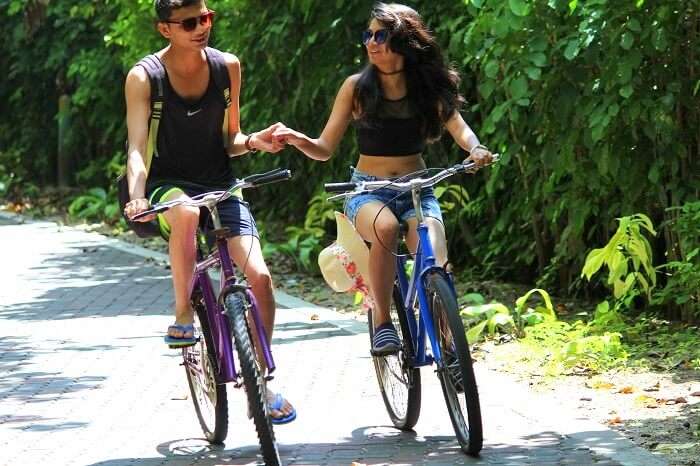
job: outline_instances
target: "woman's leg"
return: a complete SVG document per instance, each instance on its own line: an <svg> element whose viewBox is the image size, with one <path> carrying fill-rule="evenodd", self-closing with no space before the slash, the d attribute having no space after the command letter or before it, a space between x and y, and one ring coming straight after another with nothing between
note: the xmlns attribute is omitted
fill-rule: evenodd
<svg viewBox="0 0 700 466"><path fill-rule="evenodd" d="M356 229L363 238L371 243L369 258L370 277L368 277L370 290L375 303L373 311L373 323L375 328L390 321L389 311L395 275L395 269L396 263L394 255L397 248L399 228L399 223L395 215L379 201L372 201L361 206L355 220Z"/></svg>

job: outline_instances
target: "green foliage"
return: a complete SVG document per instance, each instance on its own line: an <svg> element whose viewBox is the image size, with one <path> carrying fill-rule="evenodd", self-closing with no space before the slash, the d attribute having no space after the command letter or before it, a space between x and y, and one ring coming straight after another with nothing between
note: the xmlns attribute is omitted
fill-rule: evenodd
<svg viewBox="0 0 700 466"><path fill-rule="evenodd" d="M669 264L662 271L671 274L659 302L672 305L673 295L693 297L695 254L678 251L677 211L667 209L697 200L699 191L700 57L697 50L700 10L698 3L669 0L619 2L554 0L545 2L471 0L422 2L415 4L463 78L462 90L468 100L463 115L485 144L503 155L498 167L439 188L454 263L472 266L483 274L534 282L543 288L575 291L583 285L577 277L588 251L610 239L616 217L645 211L661 231L653 246L654 257L668 256ZM71 97L69 140L74 169L72 182L83 190L109 186L112 160L123 164L122 146L125 139L123 81L128 69L141 57L166 45L154 28L151 0L26 1L0 0L0 27L5 34L0 53L2 115L13 115L0 120L0 179L5 197L23 196L33 185L41 189L56 182L57 100L62 93ZM366 63L357 37L368 21L368 2L209 0L208 5L218 12L211 45L236 54L242 62L241 128L248 133L280 120L313 136L320 134L341 83ZM356 161L357 149L351 130L328 163L314 162L289 149L274 157L263 155L236 158L233 162L236 174L258 172L284 165L295 172L294 189L281 182L252 195L259 220L287 226L320 228L331 235L330 209L315 198L323 182L348 179L348 166ZM429 166L444 166L464 158L448 136L426 151ZM644 265L631 286L645 292L640 276L653 288ZM290 230L300 240L319 236Z"/></svg>
<svg viewBox="0 0 700 466"><path fill-rule="evenodd" d="M322 240L325 234L324 230L317 228L310 229L290 226L285 229L286 241L278 243L271 241L266 241L262 250L266 256L276 253L281 253L293 259L298 270L314 271L318 271L316 259L323 247Z"/></svg>
<svg viewBox="0 0 700 466"><path fill-rule="evenodd" d="M675 240L671 255L676 258L659 267L660 271L667 276L666 285L655 294L655 304L662 305L671 305L679 308L684 312L686 319L690 316L695 319L700 318L700 201L686 203L682 207L667 209L673 217L669 224L669 228Z"/></svg>
<svg viewBox="0 0 700 466"><path fill-rule="evenodd" d="M486 304L482 295L474 292L463 297L463 301L475 303L464 308L460 312L468 329L467 334L467 340L471 343L478 341L485 329L489 335L493 336L498 329L506 332L510 330L517 336L522 336L524 332L524 327L557 320L549 295L546 291L539 289L533 289L516 300L515 307L513 311L501 303L495 302ZM534 293L538 293L544 301L544 306L540 305L534 308L526 307L526 303Z"/></svg>
<svg viewBox="0 0 700 466"><path fill-rule="evenodd" d="M91 221L98 221L105 220L111 223L118 221L120 217L119 212L119 206L114 196L109 196L107 192L102 188L97 187L91 189L86 193L76 197L70 204L68 208L69 215L78 218Z"/></svg>
<svg viewBox="0 0 700 466"><path fill-rule="evenodd" d="M643 292L647 297L651 297L651 292L656 284L656 271L652 264L652 251L649 242L642 233L642 228L653 235L657 235L650 220L643 213L620 218L618 229L604 248L594 249L588 255L582 273L589 281L596 272L604 265L609 269L607 284L613 287L613 294L616 300L629 304L631 299Z"/></svg>

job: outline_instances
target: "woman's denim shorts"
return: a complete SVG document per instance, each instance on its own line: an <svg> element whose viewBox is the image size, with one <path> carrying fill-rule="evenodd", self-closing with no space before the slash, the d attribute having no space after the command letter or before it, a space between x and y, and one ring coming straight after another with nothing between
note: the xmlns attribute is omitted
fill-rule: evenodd
<svg viewBox="0 0 700 466"><path fill-rule="evenodd" d="M382 188L373 191L370 193L354 196L346 201L344 210L346 215L354 224L357 214L362 206L370 202L378 201L386 205L397 218L403 223L416 215L412 199L411 192L400 193L389 188ZM443 220L438 200L434 194L433 187L421 189L421 205L424 217L430 217L438 219L442 224ZM359 171L353 168L352 171L351 182L386 180L387 178L376 177ZM388 178L393 180L397 178Z"/></svg>

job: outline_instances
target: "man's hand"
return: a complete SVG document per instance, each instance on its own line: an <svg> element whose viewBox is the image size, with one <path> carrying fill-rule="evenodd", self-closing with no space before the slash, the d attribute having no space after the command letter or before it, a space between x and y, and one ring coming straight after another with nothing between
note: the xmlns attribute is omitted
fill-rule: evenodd
<svg viewBox="0 0 700 466"><path fill-rule="evenodd" d="M275 131L285 127L283 123L278 122L259 132L253 133L250 143L251 147L258 150L273 153L279 152L281 150L285 147L284 143L273 137Z"/></svg>
<svg viewBox="0 0 700 466"><path fill-rule="evenodd" d="M140 198L129 201L125 206L124 213L127 217L127 218L132 219L136 215L151 208L150 204L146 198ZM148 222L152 220L156 217L156 214L153 214L140 218L134 221L143 222Z"/></svg>
<svg viewBox="0 0 700 466"><path fill-rule="evenodd" d="M477 145L476 147L472 149L469 156L465 159L463 163L474 162L477 169L482 167L491 163L493 159L493 155L487 147L481 145Z"/></svg>

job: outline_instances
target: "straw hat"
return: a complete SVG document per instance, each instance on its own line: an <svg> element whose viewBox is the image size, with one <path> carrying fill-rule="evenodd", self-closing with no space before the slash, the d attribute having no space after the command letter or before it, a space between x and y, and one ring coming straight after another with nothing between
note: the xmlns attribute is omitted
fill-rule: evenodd
<svg viewBox="0 0 700 466"><path fill-rule="evenodd" d="M337 227L337 239L319 254L318 261L320 269L325 280L335 292L359 291L366 295L369 294L368 284L369 274L369 249L346 215L339 212L335 212Z"/></svg>

